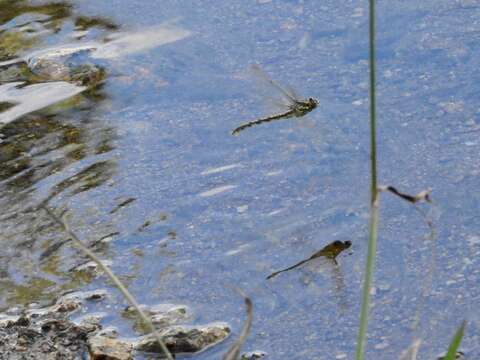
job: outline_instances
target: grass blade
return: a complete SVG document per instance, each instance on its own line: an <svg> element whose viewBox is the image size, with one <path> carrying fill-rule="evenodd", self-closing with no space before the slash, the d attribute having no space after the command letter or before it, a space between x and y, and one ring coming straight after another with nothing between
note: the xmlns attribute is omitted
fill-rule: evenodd
<svg viewBox="0 0 480 360"><path fill-rule="evenodd" d="M367 330L370 301L370 293L373 281L373 277L375 260L377 241L377 235L379 215L378 201L376 201L371 208L371 216L369 230L369 234L368 249L364 283L363 287L362 304L359 331L357 340L356 359L360 360L364 359L366 341L366 334Z"/></svg>
<svg viewBox="0 0 480 360"><path fill-rule="evenodd" d="M240 353L241 348L243 344L246 340L250 332L253 320L253 304L251 300L244 292L237 288L234 290L239 293L244 299L246 308L247 318L245 322L241 332L238 338L235 342L227 352L221 360L237 360Z"/></svg>
<svg viewBox="0 0 480 360"><path fill-rule="evenodd" d="M376 125L376 79L375 66L376 62L375 51L375 0L369 0L369 61L370 89L369 93L370 97L370 122L371 184L371 206L369 232L368 250L363 289L362 304L359 330L357 339L356 360L364 360L370 301L370 292L373 281L373 277L377 242L377 237L379 214L379 194L377 180Z"/></svg>
<svg viewBox="0 0 480 360"><path fill-rule="evenodd" d="M457 330L451 342L447 353L443 360L455 360L456 358L457 351L459 347L464 334L464 332L466 325L466 321L464 320L461 325Z"/></svg>

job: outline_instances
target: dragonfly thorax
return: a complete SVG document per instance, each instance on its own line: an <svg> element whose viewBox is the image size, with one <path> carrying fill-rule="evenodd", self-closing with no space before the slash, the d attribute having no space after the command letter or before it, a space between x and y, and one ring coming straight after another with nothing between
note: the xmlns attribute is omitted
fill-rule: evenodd
<svg viewBox="0 0 480 360"><path fill-rule="evenodd" d="M316 108L318 104L317 100L313 98L308 98L310 99L300 101L300 100L295 101L295 103L291 105L291 109L294 113L294 115L298 117L302 116Z"/></svg>

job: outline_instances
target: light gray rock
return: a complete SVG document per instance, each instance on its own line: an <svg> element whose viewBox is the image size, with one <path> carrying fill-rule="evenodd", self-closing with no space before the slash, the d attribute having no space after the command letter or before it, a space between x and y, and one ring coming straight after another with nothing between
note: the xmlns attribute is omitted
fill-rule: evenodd
<svg viewBox="0 0 480 360"><path fill-rule="evenodd" d="M88 341L88 347L90 355L92 360L130 360L134 358L132 354L133 348L132 344L115 339L107 337L97 335L92 337Z"/></svg>
<svg viewBox="0 0 480 360"><path fill-rule="evenodd" d="M161 332L160 334L168 349L173 353L195 353L201 351L222 341L227 338L231 331L228 325L224 323L214 323L203 326L177 326L169 328ZM134 348L139 351L160 353L162 351L154 336L150 334L140 339Z"/></svg>
<svg viewBox="0 0 480 360"><path fill-rule="evenodd" d="M159 304L149 307L141 304L141 308L145 313L145 314L151 317L151 322L155 325L157 329L162 329L174 325L180 324L189 318L189 311L188 307L184 305L168 304ZM144 326L136 311L133 307L129 306L123 311L123 316L131 319L135 319L135 330L145 333L149 330Z"/></svg>

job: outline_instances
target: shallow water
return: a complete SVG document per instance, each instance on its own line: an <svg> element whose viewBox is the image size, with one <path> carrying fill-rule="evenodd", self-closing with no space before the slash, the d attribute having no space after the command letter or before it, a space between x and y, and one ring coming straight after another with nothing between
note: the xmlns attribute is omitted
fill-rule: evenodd
<svg viewBox="0 0 480 360"><path fill-rule="evenodd" d="M244 350L265 350L271 359L350 359L354 357L367 236L369 187L367 41L367 4L328 2L309 3L286 1L182 2L124 1L105 2L87 1L47 8L23 2L0 4L10 9L11 18L1 18L4 31L24 34L24 41L0 61L21 57L49 46L95 42L97 49L80 60L104 66L108 75L102 84L74 96L32 108L0 129L0 194L1 218L0 307L50 300L65 289L81 287L94 288L107 286L104 279L80 278L67 270L86 260L64 243L66 237L34 206L45 199L60 212L66 209L71 226L88 244L113 233L113 241L97 250L102 258L113 261L113 267L143 304L172 303L187 304L193 313L192 322L228 321L237 336L245 316L242 300L229 287L234 284L249 294L254 302L254 325ZM435 222L436 238L429 241L429 229L413 206L387 194L382 195L378 253L367 358L396 359L415 337L423 339L420 358L431 359L445 350L455 329L465 317L469 322L462 348L470 360L479 358L479 284L480 222L478 217L479 131L478 109L479 7L472 1L405 1L378 7L378 58L379 163L380 181L412 194L429 187L436 207L421 206ZM321 101L318 109L301 118L271 123L246 130L234 138L229 132L241 123L268 114L246 69L256 62L275 79ZM299 262L335 239L352 240L352 250L340 255L338 268L327 262L284 273L266 282L269 273ZM131 325L118 315L125 302L118 296L94 310L107 310L110 316L105 322L117 325L125 335L132 335ZM220 358L233 339L194 357L201 359ZM95 19L85 35L75 32L79 17ZM152 41L165 26L177 35ZM0 93L12 83L1 78ZM6 118L13 108L7 105L0 118ZM109 51L116 42L122 44L121 51ZM26 23L36 31L18 30ZM0 102L22 102L11 97Z"/></svg>

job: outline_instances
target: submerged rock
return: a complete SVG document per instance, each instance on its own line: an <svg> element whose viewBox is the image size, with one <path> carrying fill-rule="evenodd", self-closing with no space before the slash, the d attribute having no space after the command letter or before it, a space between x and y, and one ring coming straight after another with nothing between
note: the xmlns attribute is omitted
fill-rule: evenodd
<svg viewBox="0 0 480 360"><path fill-rule="evenodd" d="M35 308L26 310L25 315L30 319L43 317L60 313L66 314L68 315L80 309L81 306L84 301L89 301L103 299L106 295L106 290L98 289L100 290L88 291L83 292L81 291L68 293L58 299L54 305L48 307L40 308Z"/></svg>
<svg viewBox="0 0 480 360"><path fill-rule="evenodd" d="M227 338L231 331L228 325L224 323L214 323L203 326L181 326L171 327L159 333L168 349L173 353L196 353L214 345L222 341ZM151 334L144 337L135 345L135 349L139 351L161 353L162 351L155 337Z"/></svg>
<svg viewBox="0 0 480 360"><path fill-rule="evenodd" d="M14 81L23 81L27 80L31 82L56 81L66 81L80 86L93 87L103 82L106 77L106 72L104 68L89 61L85 55L96 48L90 44L73 44L48 48L32 52L24 59L21 58L4 62L0 62L0 78L7 79L11 82Z"/></svg>
<svg viewBox="0 0 480 360"><path fill-rule="evenodd" d="M94 278L98 277L104 273L102 268L94 261L88 261L75 267L69 270L71 272L81 272L85 274ZM108 260L102 260L103 264L109 267L112 265L112 261Z"/></svg>
<svg viewBox="0 0 480 360"><path fill-rule="evenodd" d="M107 326L99 331L96 335L110 338L115 339L119 336L117 328L116 328L112 326Z"/></svg>
<svg viewBox="0 0 480 360"><path fill-rule="evenodd" d="M142 305L141 307L145 314L151 317L152 323L159 329L178 324L184 321L189 317L188 312L188 307L184 305L166 304L159 304L149 307ZM137 312L133 307L129 306L123 311L122 315L127 318L135 319L134 329L142 333L146 333L149 331L148 327L144 325Z"/></svg>
<svg viewBox="0 0 480 360"><path fill-rule="evenodd" d="M38 59L34 64L30 66L30 71L42 79L52 81L67 81L82 86L92 87L102 82L105 78L106 74L105 70L98 66L91 63L75 65L74 63L66 62L62 62L58 59L46 58L48 59Z"/></svg>

